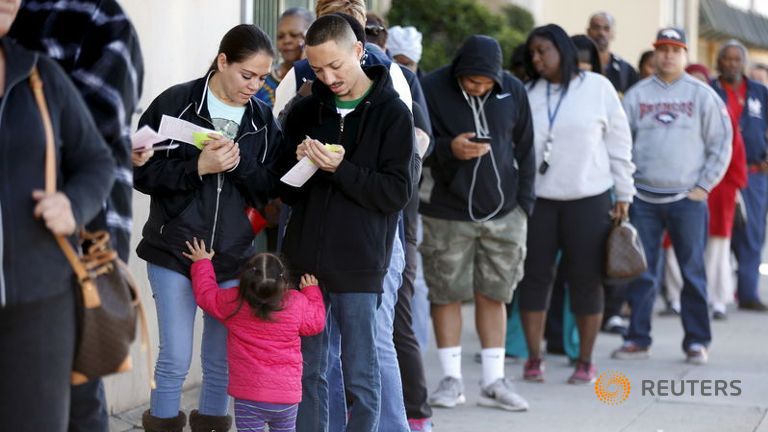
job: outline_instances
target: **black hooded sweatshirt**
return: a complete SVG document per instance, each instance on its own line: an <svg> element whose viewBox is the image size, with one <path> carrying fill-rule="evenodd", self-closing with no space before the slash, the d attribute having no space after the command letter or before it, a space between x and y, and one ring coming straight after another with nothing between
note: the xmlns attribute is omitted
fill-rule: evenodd
<svg viewBox="0 0 768 432"><path fill-rule="evenodd" d="M389 264L399 212L405 206L413 192L412 173L414 160L413 123L411 114L394 89L386 67L377 64L364 70L374 82L369 93L354 111L342 118L337 112L332 91L318 79L312 85L312 95L297 102L288 115L284 126L286 151L281 157L278 170L282 175L297 163L295 149L307 135L324 143L342 145L345 150L344 158L334 174L319 170L299 189L281 183L281 197L292 209L285 236L283 250L294 276L309 273L316 275L324 288L330 292L382 292L383 279Z"/></svg>
<svg viewBox="0 0 768 432"><path fill-rule="evenodd" d="M470 221L469 205L470 191L472 190L472 208L475 219L481 219L493 213L504 200L498 212L492 219L497 219L509 213L518 205L530 216L534 205L535 155L533 148L533 128L527 95L522 83L502 68L502 53L497 41L487 36L476 35L467 39L451 64L436 70L425 77L422 84L428 103L435 141L435 150L426 161L421 190L421 213L427 216L451 220ZM471 107L458 82L459 76L484 75L494 80L495 84L485 102L484 111L487 120L492 150L481 158L477 167L474 189L472 185L477 159L459 160L452 154L451 141L458 135L468 132L478 133ZM495 169L491 159L492 154L496 164Z"/></svg>

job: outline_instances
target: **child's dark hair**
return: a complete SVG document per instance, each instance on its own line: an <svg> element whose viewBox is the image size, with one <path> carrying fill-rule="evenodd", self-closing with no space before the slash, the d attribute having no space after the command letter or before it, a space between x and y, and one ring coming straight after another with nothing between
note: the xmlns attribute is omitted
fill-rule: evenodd
<svg viewBox="0 0 768 432"><path fill-rule="evenodd" d="M261 53L274 57L274 52L270 37L258 27L252 24L239 24L228 31L221 40L217 55L210 67L208 72L218 70L217 62L218 54L225 53L227 63L237 63L242 62L252 56Z"/></svg>
<svg viewBox="0 0 768 432"><path fill-rule="evenodd" d="M249 260L241 274L240 279L239 294L240 308L244 302L249 305L255 316L263 320L271 320L272 313L282 310L282 303L283 297L288 287L288 275L285 267L277 256L269 253L259 253Z"/></svg>

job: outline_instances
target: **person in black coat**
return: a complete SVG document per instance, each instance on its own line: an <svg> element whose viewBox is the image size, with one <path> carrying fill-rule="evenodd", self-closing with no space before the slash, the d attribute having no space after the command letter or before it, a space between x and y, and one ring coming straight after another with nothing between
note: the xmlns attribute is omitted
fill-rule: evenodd
<svg viewBox="0 0 768 432"><path fill-rule="evenodd" d="M150 213L137 249L138 256L148 262L148 275L158 311L160 350L155 371L156 388L151 393L150 409L143 414L143 425L147 431L181 430L185 423L185 413L178 411L182 386L190 365L193 343L194 318L197 307L192 293L189 273L192 262L182 255L188 240L201 239L216 252L212 261L221 287L228 288L235 286L255 236L246 213L247 208L261 209L274 193L277 181L273 166L281 149L283 134L273 119L270 107L254 96L270 72L274 55L269 37L256 26L243 24L231 29L222 39L217 57L204 77L171 87L157 97L142 116L138 125L158 129L165 114L217 132L209 135L202 148L183 142L177 148L158 152L145 164L134 170L134 188L151 196ZM203 381L199 408L190 414L191 430L229 430L232 418L228 416L226 331L222 324L205 314L202 347Z"/></svg>
<svg viewBox="0 0 768 432"><path fill-rule="evenodd" d="M306 40L307 59L317 77L312 86L312 94L297 102L289 112L284 123L287 148L279 163L279 173L285 173L306 156L320 169L301 187L281 185L281 198L293 208L286 230L283 251L294 273L310 272L316 275L326 293L326 303L331 319L338 324L342 342L341 354L346 388L353 400L347 430L377 431L381 401L381 384L376 346L376 314L395 239L399 214L413 193L414 144L412 115L393 88L387 66L377 65L364 69L359 65L364 51L348 22L338 15L327 15L318 19L308 30ZM325 378L330 330L328 325L323 334L303 339L302 350L304 357L303 398L299 408L297 430L323 430L328 424L328 393ZM335 144L341 147L335 152L325 148L324 144Z"/></svg>
<svg viewBox="0 0 768 432"><path fill-rule="evenodd" d="M53 235L71 236L96 216L114 183L115 162L78 91L61 68L53 60L15 45L6 35L15 17L20 1L5 2L0 12L0 153L2 184L0 191L0 258L2 265L0 272L0 431L66 431L69 417L70 383L76 340L75 296L73 271ZM34 67L38 69L53 129L56 163L57 193L44 193L46 140L42 117L30 85L30 75Z"/></svg>

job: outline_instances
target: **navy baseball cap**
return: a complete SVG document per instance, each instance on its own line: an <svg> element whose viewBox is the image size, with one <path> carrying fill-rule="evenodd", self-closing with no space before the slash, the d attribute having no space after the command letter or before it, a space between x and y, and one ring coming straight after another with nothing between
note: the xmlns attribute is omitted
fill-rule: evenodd
<svg viewBox="0 0 768 432"><path fill-rule="evenodd" d="M685 31L681 29L673 27L668 27L660 30L657 34L656 40L653 46L655 48L661 45L670 45L677 46L682 48L687 49L686 36Z"/></svg>

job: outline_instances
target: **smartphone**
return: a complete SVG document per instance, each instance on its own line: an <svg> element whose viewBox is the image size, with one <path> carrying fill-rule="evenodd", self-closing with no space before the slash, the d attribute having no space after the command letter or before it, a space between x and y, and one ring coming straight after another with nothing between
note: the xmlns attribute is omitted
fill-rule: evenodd
<svg viewBox="0 0 768 432"><path fill-rule="evenodd" d="M491 137L473 137L469 139L471 142L480 143L490 144L491 142Z"/></svg>

